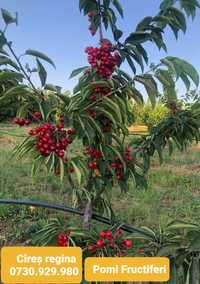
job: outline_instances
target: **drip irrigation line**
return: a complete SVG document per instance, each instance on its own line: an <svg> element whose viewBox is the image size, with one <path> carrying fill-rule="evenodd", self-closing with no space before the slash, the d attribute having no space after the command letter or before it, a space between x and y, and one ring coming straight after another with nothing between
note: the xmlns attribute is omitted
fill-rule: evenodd
<svg viewBox="0 0 200 284"><path fill-rule="evenodd" d="M15 205L30 206L39 207L56 210L70 213L75 214L80 216L84 216L84 213L74 208L68 207L61 205L55 205L43 202L34 201L24 200L4 199L0 199L0 204ZM147 232L142 230L142 229L135 228L124 224L119 227L124 231L130 233L135 233L144 234L149 237L152 237L152 235ZM111 220L108 218L93 213L92 215L92 219L108 225L113 225L115 222L112 220Z"/></svg>

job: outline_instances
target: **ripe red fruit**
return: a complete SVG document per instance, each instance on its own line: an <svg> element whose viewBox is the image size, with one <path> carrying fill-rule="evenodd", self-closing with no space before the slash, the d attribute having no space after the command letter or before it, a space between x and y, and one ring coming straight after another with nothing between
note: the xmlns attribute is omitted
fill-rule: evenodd
<svg viewBox="0 0 200 284"><path fill-rule="evenodd" d="M97 240L96 243L97 247L101 249L105 247L105 242L102 240Z"/></svg>
<svg viewBox="0 0 200 284"><path fill-rule="evenodd" d="M131 249L133 247L133 243L132 240L127 240L129 239L125 240L124 239L123 244L126 248L127 249Z"/></svg>
<svg viewBox="0 0 200 284"><path fill-rule="evenodd" d="M30 137L31 136L33 136L37 135L37 132L33 129L31 129L29 132Z"/></svg>
<svg viewBox="0 0 200 284"><path fill-rule="evenodd" d="M117 163L112 163L112 165L111 165L113 169L116 169L117 167Z"/></svg>
<svg viewBox="0 0 200 284"><path fill-rule="evenodd" d="M67 132L69 135L73 135L76 134L76 130L74 129L68 129Z"/></svg>
<svg viewBox="0 0 200 284"><path fill-rule="evenodd" d="M32 115L35 120L37 120L41 119L42 116L40 112L34 112Z"/></svg>
<svg viewBox="0 0 200 284"><path fill-rule="evenodd" d="M101 239L102 238L106 238L106 232L105 231L101 231L100 234Z"/></svg>
<svg viewBox="0 0 200 284"><path fill-rule="evenodd" d="M63 158L65 156L65 152L63 151L59 151L57 154L58 157Z"/></svg>
<svg viewBox="0 0 200 284"><path fill-rule="evenodd" d="M96 118L97 114L96 111L92 110L89 110L88 113L88 115L92 117L92 118Z"/></svg>
<svg viewBox="0 0 200 284"><path fill-rule="evenodd" d="M108 240L112 240L113 238L112 231L110 230L109 229L106 233L106 237Z"/></svg>
<svg viewBox="0 0 200 284"><path fill-rule="evenodd" d="M88 17L91 17L89 18L93 17L94 14L93 11L89 11L88 13Z"/></svg>
<svg viewBox="0 0 200 284"><path fill-rule="evenodd" d="M91 169L97 169L97 163L95 162L89 162L88 167Z"/></svg>
<svg viewBox="0 0 200 284"><path fill-rule="evenodd" d="M69 240L68 236L64 233L60 233L57 238L57 244L60 246L68 246L68 242Z"/></svg>
<svg viewBox="0 0 200 284"><path fill-rule="evenodd" d="M97 247L96 245L89 245L88 247L88 251L92 252L96 251Z"/></svg>
<svg viewBox="0 0 200 284"><path fill-rule="evenodd" d="M119 54L112 54L112 46L108 41L104 40L100 48L89 47L85 50L88 55L88 61L93 69L95 70L97 74L101 77L109 78L112 74L114 71L115 67L119 64L120 60L120 58ZM93 31L91 26L90 28L91 32Z"/></svg>
<svg viewBox="0 0 200 284"><path fill-rule="evenodd" d="M63 129L64 127L64 123L60 123L56 125L57 129Z"/></svg>
<svg viewBox="0 0 200 284"><path fill-rule="evenodd" d="M133 160L133 157L131 155L128 155L127 154L126 159L128 162Z"/></svg>
<svg viewBox="0 0 200 284"><path fill-rule="evenodd" d="M31 121L29 119L25 119L24 123L25 123L26 126L30 125Z"/></svg>
<svg viewBox="0 0 200 284"><path fill-rule="evenodd" d="M47 144L45 144L43 145L44 149L48 149L49 147L49 145Z"/></svg>
<svg viewBox="0 0 200 284"><path fill-rule="evenodd" d="M50 148L50 149L52 152L55 151L56 148L55 145L51 145Z"/></svg>
<svg viewBox="0 0 200 284"><path fill-rule="evenodd" d="M16 118L13 120L13 124L14 123L20 126L21 127L25 125L28 125L29 124L29 120L27 118L27 120L23 118Z"/></svg>
<svg viewBox="0 0 200 284"><path fill-rule="evenodd" d="M57 168L55 171L56 176L57 175L60 175L61 171L60 172L60 168Z"/></svg>
<svg viewBox="0 0 200 284"><path fill-rule="evenodd" d="M72 165L70 168L69 166L69 171L70 173L74 173L75 171L74 167Z"/></svg>

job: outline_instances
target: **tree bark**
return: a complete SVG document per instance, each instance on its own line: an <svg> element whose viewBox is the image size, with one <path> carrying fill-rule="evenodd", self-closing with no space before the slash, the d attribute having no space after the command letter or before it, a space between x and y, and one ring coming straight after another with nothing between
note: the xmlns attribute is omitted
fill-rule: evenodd
<svg viewBox="0 0 200 284"><path fill-rule="evenodd" d="M86 204L85 208L84 209L83 225L83 229L87 231L90 231L91 227L91 226L93 203L91 198ZM93 178L92 175L92 171L90 171L88 181L86 188L87 192L90 193L92 189L92 182Z"/></svg>

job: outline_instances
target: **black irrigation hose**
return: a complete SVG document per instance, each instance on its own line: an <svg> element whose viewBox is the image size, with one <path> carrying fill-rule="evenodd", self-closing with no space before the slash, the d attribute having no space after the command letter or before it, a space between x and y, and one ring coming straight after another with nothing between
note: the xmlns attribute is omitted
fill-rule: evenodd
<svg viewBox="0 0 200 284"><path fill-rule="evenodd" d="M33 206L38 207L46 208L55 210L62 211L82 216L84 215L84 213L76 209L70 207L66 207L61 205L56 205L50 204L43 202L31 201L21 200L17 200L9 199L11 200L5 199L0 199L0 204L17 205ZM123 225L119 227L124 231L128 232L129 233L135 233L144 234L147 236L152 237L152 235L147 232L140 229L134 228L130 226L126 225ZM92 219L103 223L109 225L113 225L113 221L105 217L95 214L93 214L92 217Z"/></svg>

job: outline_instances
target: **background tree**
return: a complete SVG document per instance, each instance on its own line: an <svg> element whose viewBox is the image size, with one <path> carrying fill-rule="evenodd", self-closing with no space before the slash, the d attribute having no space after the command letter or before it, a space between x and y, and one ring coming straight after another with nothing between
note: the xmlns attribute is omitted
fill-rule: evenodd
<svg viewBox="0 0 200 284"><path fill-rule="evenodd" d="M27 103L22 104L23 113L30 110L30 102L36 104L41 113L41 125L30 131L26 140L14 150L21 157L29 152L33 157L34 162L32 173L36 172L42 164L50 171L60 175L62 181L66 177L75 190L76 202L84 211L84 229L90 230L92 212L107 212L113 219L114 215L110 203L113 187L119 186L122 191L128 191L129 179L133 179L137 186L146 186L146 177L150 163L150 158L157 151L162 161L162 150L168 145L171 153L174 142L181 150L194 140L199 138L199 109L196 104L187 109L181 109L176 104L176 81L180 79L189 91L192 81L197 87L199 83L199 75L191 64L179 58L168 56L160 60L157 65L149 66L149 70L145 71L149 61L145 43L150 42L158 48L167 50L164 38L165 30L169 27L177 38L181 31L185 32L187 27L186 17L194 17L199 4L196 0L190 1L182 0L176 1L162 0L158 13L153 17L145 17L137 26L134 32L127 36L119 29L117 21L117 13L123 17L123 8L118 0L80 0L80 10L88 17L90 24L89 29L92 35L99 34L97 47L86 47L89 65L72 71L71 77L79 75L79 79L72 96L66 96L59 87L47 84L47 73L43 64L45 61L55 67L53 61L47 56L40 52L30 49L26 50L23 56L33 56L36 60L36 65L31 68L27 65L23 66L20 57L16 55L13 45L6 37L5 33L9 24L17 23L17 18L12 16L7 10L1 10L6 27L0 31L0 51L2 58L12 63L13 71L1 71L6 80L11 77L23 80L24 82L5 91L2 97L2 101L12 96L22 96ZM130 104L133 99L139 104L143 104L143 97L137 84L143 85L154 108L159 93L158 89L162 88L166 103L170 111L168 117L150 132L149 136L131 142L127 141L128 127L134 119ZM83 149L83 154L78 156L69 150L71 145L75 140L79 140ZM47 89L62 103L53 105L45 100L45 93ZM41 82L41 88L36 88L31 79L31 74L37 71ZM130 75L121 69L122 64L127 61L134 73ZM112 33L114 42L104 36L104 32L110 29ZM56 113L60 113L60 117L53 123ZM137 67L141 69L140 73Z"/></svg>

